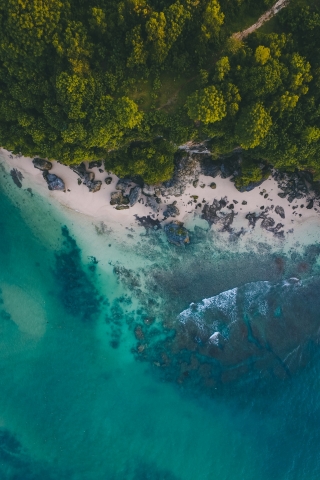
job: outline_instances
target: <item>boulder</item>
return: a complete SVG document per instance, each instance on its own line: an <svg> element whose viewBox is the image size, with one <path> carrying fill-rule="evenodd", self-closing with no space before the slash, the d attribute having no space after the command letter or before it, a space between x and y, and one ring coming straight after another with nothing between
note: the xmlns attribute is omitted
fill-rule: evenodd
<svg viewBox="0 0 320 480"><path fill-rule="evenodd" d="M263 219L261 223L261 227L267 230L272 229L272 228L275 224L275 220L271 217L267 217Z"/></svg>
<svg viewBox="0 0 320 480"><path fill-rule="evenodd" d="M120 210L129 209L129 205L117 205L116 208L116 210Z"/></svg>
<svg viewBox="0 0 320 480"><path fill-rule="evenodd" d="M216 189L216 187L217 187L215 182L213 182L210 184L210 188L212 189Z"/></svg>
<svg viewBox="0 0 320 480"><path fill-rule="evenodd" d="M280 214L280 217L284 219L285 217L285 212L283 208L284 207L278 206L275 207L275 211L279 216Z"/></svg>
<svg viewBox="0 0 320 480"><path fill-rule="evenodd" d="M94 193L100 190L102 185L102 182L100 181L92 181L88 182L84 182L88 188L89 190L89 192Z"/></svg>
<svg viewBox="0 0 320 480"><path fill-rule="evenodd" d="M187 229L183 227L183 223L182 222L174 221L176 222L172 222L164 227L164 230L167 236L168 242L173 244L177 246L182 246L185 244L190 242L188 230Z"/></svg>
<svg viewBox="0 0 320 480"><path fill-rule="evenodd" d="M110 205L128 205L129 203L129 197L123 195L122 191L118 191L116 192L112 192L111 195Z"/></svg>
<svg viewBox="0 0 320 480"><path fill-rule="evenodd" d="M34 166L34 168L36 168L42 171L48 171L52 169L52 163L44 159L38 158L34 158L32 162Z"/></svg>
<svg viewBox="0 0 320 480"><path fill-rule="evenodd" d="M125 192L127 188L131 186L133 180L125 178L127 179L119 179L116 185L116 190L122 190L120 191Z"/></svg>
<svg viewBox="0 0 320 480"><path fill-rule="evenodd" d="M139 200L141 196L142 190L139 186L134 186L136 187L131 188L129 195L129 199L130 205L131 207L135 205Z"/></svg>
<svg viewBox="0 0 320 480"><path fill-rule="evenodd" d="M163 214L165 218L171 217L175 217L180 215L180 212L177 206L176 205L177 202L175 201L171 204L167 205L167 207Z"/></svg>
<svg viewBox="0 0 320 480"><path fill-rule="evenodd" d="M77 173L82 180L84 184L88 187L89 191L89 192L94 193L100 190L102 185L102 181L95 181L95 176L94 172L88 172L84 163L83 162L79 165L74 165L76 166L71 165L70 168L76 173Z"/></svg>
<svg viewBox="0 0 320 480"><path fill-rule="evenodd" d="M47 173L46 169L44 172L43 170L43 176L46 181L48 185L48 189L51 190L64 191L66 190L65 187L64 181L59 177L53 174Z"/></svg>
<svg viewBox="0 0 320 480"><path fill-rule="evenodd" d="M259 214L255 213L251 213L249 212L246 216L245 218L248 220L249 220L249 226L255 227L255 225L258 219L261 218Z"/></svg>
<svg viewBox="0 0 320 480"><path fill-rule="evenodd" d="M112 183L112 177L108 176L110 177L106 177L105 179L105 183L108 185Z"/></svg>
<svg viewBox="0 0 320 480"><path fill-rule="evenodd" d="M152 211L156 213L159 212L159 199L161 203L161 200L156 197L152 196L147 196L146 198L145 205L149 207Z"/></svg>
<svg viewBox="0 0 320 480"><path fill-rule="evenodd" d="M306 207L308 209L312 209L314 205L314 201L312 198L308 203Z"/></svg>

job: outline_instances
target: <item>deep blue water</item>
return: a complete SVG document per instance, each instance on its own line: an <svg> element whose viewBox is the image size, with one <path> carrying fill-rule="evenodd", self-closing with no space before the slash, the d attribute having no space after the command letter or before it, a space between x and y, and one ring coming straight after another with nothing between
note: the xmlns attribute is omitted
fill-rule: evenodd
<svg viewBox="0 0 320 480"><path fill-rule="evenodd" d="M116 263L105 248L98 250L77 235L73 217L62 216L55 208L29 192L9 184L9 178L1 176L0 191L0 478L7 480L65 479L78 480L122 479L181 480L257 480L311 480L319 478L320 446L320 362L318 349L317 262L319 251L317 245L308 248L303 255L282 256L282 264L270 249L263 255L232 254L227 251L218 251L213 258L203 231L195 234L189 250L170 250L160 237L149 235L144 238L140 254L138 244L117 246L120 260ZM228 341L235 338L231 356L221 347L213 356L204 334L182 327L176 317L192 303L240 286L236 306L226 308L221 299L219 312L202 313L204 323L215 326L206 335L219 331ZM295 275L302 261L310 266L301 278L308 286L308 293L292 290L291 297L279 287L270 293L269 303L275 300L271 318L279 320L281 340L265 329L257 332L265 320L264 311L253 302L252 308L241 303L262 280L277 285ZM243 359L238 356L248 340L259 339L269 353L280 355L286 348L285 335L291 338L290 353L303 344L308 355L298 356L295 368L283 374L258 347L250 356L250 366L262 356L264 360L254 372L238 368ZM229 325L233 315L246 319L246 330L233 331ZM212 367L226 366L227 375L219 370L218 382ZM266 292L262 289L256 298L260 304ZM298 298L294 312L289 310Z"/></svg>

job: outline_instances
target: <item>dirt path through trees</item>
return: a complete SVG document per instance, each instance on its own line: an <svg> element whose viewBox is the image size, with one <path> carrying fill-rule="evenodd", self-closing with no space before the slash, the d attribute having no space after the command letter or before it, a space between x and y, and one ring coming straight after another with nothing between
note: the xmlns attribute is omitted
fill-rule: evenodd
<svg viewBox="0 0 320 480"><path fill-rule="evenodd" d="M278 0L272 7L259 18L257 22L241 32L234 33L231 37L241 40L248 36L248 35L252 33L259 28L266 22L268 21L274 16L289 3L289 0Z"/></svg>

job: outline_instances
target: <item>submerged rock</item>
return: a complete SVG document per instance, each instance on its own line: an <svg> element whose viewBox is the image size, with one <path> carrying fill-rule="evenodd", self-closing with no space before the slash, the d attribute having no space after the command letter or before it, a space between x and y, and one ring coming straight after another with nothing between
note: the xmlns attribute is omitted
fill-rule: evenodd
<svg viewBox="0 0 320 480"><path fill-rule="evenodd" d="M188 230L187 229L183 227L183 223L182 222L174 221L176 222L172 222L164 227L164 230L167 236L168 241L173 244L177 246L182 246L186 243L190 242Z"/></svg>
<svg viewBox="0 0 320 480"><path fill-rule="evenodd" d="M43 172L43 177L46 181L48 185L48 189L51 190L64 191L66 190L65 187L64 181L59 177L53 174L48 173L46 170L44 171Z"/></svg>
<svg viewBox="0 0 320 480"><path fill-rule="evenodd" d="M21 172L14 168L14 169L11 170L10 173L11 176L13 181L18 188L21 188L22 186L22 181L24 177L23 176Z"/></svg>
<svg viewBox="0 0 320 480"><path fill-rule="evenodd" d="M139 226L141 226L145 227L146 230L156 230L161 229L161 224L159 220L157 219L153 219L152 217L148 216L139 217L138 215L135 215L137 221Z"/></svg>
<svg viewBox="0 0 320 480"><path fill-rule="evenodd" d="M210 376L214 381L215 386L239 380L242 378L256 380L263 378L288 378L309 361L312 351L317 352L317 346L320 339L319 326L319 318L320 298L318 294L320 286L320 276L314 276L304 280L294 278L278 283L263 281L251 283L224 292L216 296L208 298L197 304L191 304L189 308L181 313L178 318L179 323L176 329L177 333L172 348L174 355L182 355L187 358L186 351L199 355L201 360L198 364L198 375L202 375L203 364L209 362L210 366Z"/></svg>
<svg viewBox="0 0 320 480"><path fill-rule="evenodd" d="M36 168L42 171L48 171L52 169L52 163L44 159L38 158L34 158L32 162L35 168Z"/></svg>

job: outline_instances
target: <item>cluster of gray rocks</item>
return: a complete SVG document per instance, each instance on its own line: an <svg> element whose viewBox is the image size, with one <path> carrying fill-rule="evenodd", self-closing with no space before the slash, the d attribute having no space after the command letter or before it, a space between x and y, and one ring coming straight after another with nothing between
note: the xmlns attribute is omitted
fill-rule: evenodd
<svg viewBox="0 0 320 480"><path fill-rule="evenodd" d="M150 214L154 218L159 215L163 197L168 199L173 196L180 197L185 191L188 185L204 188L204 184L200 183L200 174L213 178L220 176L224 178L230 178L233 182L241 173L241 150L235 150L232 155L213 160L210 152L204 143L181 148L175 160L175 166L173 175L171 179L155 186L144 184L141 178L125 178L119 179L111 196L110 204L118 210L130 209L138 202L143 204L151 210ZM279 197L287 199L289 203L296 199L306 199L306 209L314 208L315 200L319 200L319 196L316 192L315 185L309 172L293 172L271 171L267 165L261 163L262 180L238 189L242 191L250 191L262 184L270 172L278 184L280 190ZM236 201L231 202L225 197L219 200L214 199L211 205L204 200L199 204L197 195L188 203L195 203L202 218L207 221L209 225L215 224L220 226L220 230L232 232L231 226L237 214L234 210ZM272 205L258 212L249 213L245 216L250 226L254 227L259 219L261 227L277 236L283 236L282 224L270 216L273 212L282 219L286 218L284 210L281 206ZM182 223L174 220L180 213L175 200L163 210L163 220L172 218L172 222L164 227L169 242L179 246L189 242L189 235ZM88 187L89 192L95 193L101 189L102 184L101 180L95 180L95 173L90 170L97 167L102 174L102 161L89 162L89 171L84 163L69 166L79 176L78 185L82 183ZM34 167L41 170L50 190L58 190L65 191L65 185L62 179L51 173L52 163L39 157L33 160ZM11 173L13 179L17 185L21 182L18 171L14 169ZM144 225L150 225L156 221L147 216L144 221ZM104 181L108 185L112 183L112 177L108 176ZM210 182L210 187L215 190L216 182ZM161 228L161 221L156 219L157 227ZM261 194L267 199L268 195L262 189ZM242 201L243 206L248 202Z"/></svg>
<svg viewBox="0 0 320 480"><path fill-rule="evenodd" d="M43 177L47 183L49 191L50 190L66 191L65 190L65 185L63 180L59 177L54 174L49 173L49 172L52 168L52 163L44 159L38 158L34 158L33 161L34 167L42 171L43 173Z"/></svg>

